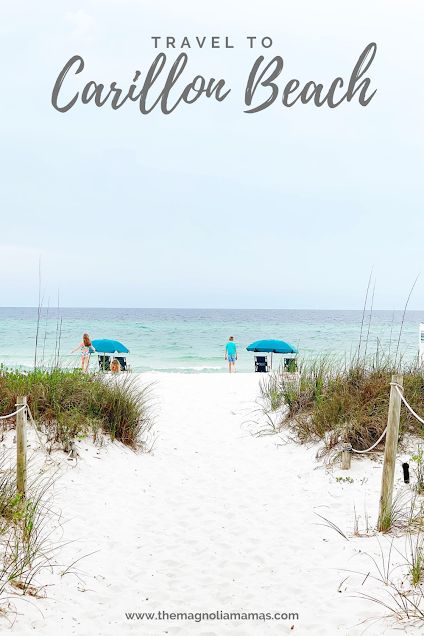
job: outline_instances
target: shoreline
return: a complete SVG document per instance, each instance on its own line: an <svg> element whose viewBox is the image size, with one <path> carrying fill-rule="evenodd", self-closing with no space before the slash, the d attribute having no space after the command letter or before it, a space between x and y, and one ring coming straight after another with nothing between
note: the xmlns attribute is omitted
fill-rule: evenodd
<svg viewBox="0 0 424 636"><path fill-rule="evenodd" d="M79 366L79 356L68 357L68 353L76 347L83 333L87 331L92 338L114 338L126 345L130 352L128 360L134 371L195 372L215 373L225 369L224 348L229 336L234 335L239 351L238 372L250 372L254 367L253 356L245 350L248 345L258 339L277 338L293 344L299 351L300 356L308 358L324 355L349 358L359 345L362 311L300 310L244 310L160 309L156 310L136 309L84 309L72 308L48 309L43 306L39 334L38 359L46 364L57 359L56 351L57 318L62 319L59 357L63 366ZM37 308L11 309L0 308L0 360L8 366L33 367ZM395 313L375 310L372 315L371 328L368 336L369 311L365 313L367 326L368 352L394 350L399 334L402 312ZM411 310L406 315L400 346L404 357L412 360L417 354L419 325L424 313ZM11 344L11 333L16 344Z"/></svg>

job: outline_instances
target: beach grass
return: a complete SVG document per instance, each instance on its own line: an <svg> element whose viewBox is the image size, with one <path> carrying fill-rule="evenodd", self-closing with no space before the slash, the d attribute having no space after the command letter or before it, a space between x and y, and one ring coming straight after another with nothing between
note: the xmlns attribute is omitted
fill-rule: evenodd
<svg viewBox="0 0 424 636"><path fill-rule="evenodd" d="M152 425L149 402L149 387L136 386L134 379L126 375L111 377L58 369L23 372L1 368L0 373L0 415L14 412L18 396L27 396L28 404L39 429L45 434L46 450L58 449L69 450L74 440L89 436L95 440L102 434L119 441L135 450L146 450L147 434ZM3 451L0 458L0 613L6 605L10 591L38 596L40 592L37 583L38 573L45 568L52 568L52 558L58 546L52 543L50 526L53 515L47 494L55 475L46 478L38 470L36 478L28 480L25 497L16 490L16 471L11 469L8 453ZM3 428L14 428L14 417L1 423Z"/></svg>
<svg viewBox="0 0 424 636"><path fill-rule="evenodd" d="M400 369L388 360L376 360L374 356L365 361L352 360L348 363L339 361L330 357L322 357L300 364L299 376L295 382L287 379L287 375L282 370L278 370L261 382L262 397L268 410L275 410L275 405L285 404L285 411L281 418L280 427L287 426L293 431L300 442L324 441L326 450L331 450L341 441L349 443L357 450L367 449L377 441L386 427L389 402L391 376ZM404 365L401 371L404 377L404 393L409 403L416 412L424 414L424 376L421 369L413 365ZM420 436L424 435L422 426L406 409L401 408L400 435L410 432Z"/></svg>
<svg viewBox="0 0 424 636"><path fill-rule="evenodd" d="M95 440L100 432L109 435L112 440L117 440L134 449L143 449L143 436L151 429L151 421L149 403L149 387L140 388L130 376L111 378L95 374L83 374L79 370L69 371L56 368L51 370L37 370L25 372L4 369L0 371L0 414L14 412L17 396L26 395L33 416L47 436L49 440L68 448L70 442L76 438L92 435Z"/></svg>
<svg viewBox="0 0 424 636"><path fill-rule="evenodd" d="M50 520L54 514L51 509L48 494L56 476L46 477L40 474L28 482L26 495L24 496L16 491L15 472L10 470L8 458L4 455L0 461L0 612L7 603L11 587L15 592L37 596L41 592L34 582L38 574L43 568L52 568L52 559L59 546L52 541Z"/></svg>
<svg viewBox="0 0 424 636"><path fill-rule="evenodd" d="M261 383L261 395L266 413L276 412L275 405L282 404L277 409L279 419L277 426L273 418L273 432L280 432L285 428L290 430L293 438L302 443L323 442L323 453L337 452L341 441L350 443L357 450L369 449L379 439L387 424L391 380L394 373L402 373L405 398L413 409L422 416L424 412L424 372L416 365L372 356L361 360L356 357L348 362L330 357L323 357L301 363L297 377L291 377L281 369L266 377ZM386 611L386 616L402 621L410 621L422 626L424 618L424 512L422 494L424 490L424 447L420 442L410 460L416 483L410 490L395 493L388 517L382 525L393 531L386 550L380 544L380 555L359 550L370 559L372 567L360 572L361 578L356 596L375 604ZM424 438L423 425L402 405L400 420L400 438L406 433L412 433L415 437ZM371 536L366 513L365 518L366 527L363 535L359 530L359 520L355 509L354 537ZM315 512L323 524L333 529L345 539L349 539L335 523ZM366 580L376 585L371 593L364 592ZM384 440L376 447L375 451L384 451ZM405 535L405 546L399 545L399 538Z"/></svg>

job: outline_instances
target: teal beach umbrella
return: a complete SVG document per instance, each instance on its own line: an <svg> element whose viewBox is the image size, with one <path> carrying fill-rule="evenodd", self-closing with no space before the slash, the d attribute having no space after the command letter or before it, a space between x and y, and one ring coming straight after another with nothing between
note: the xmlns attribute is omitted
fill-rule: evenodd
<svg viewBox="0 0 424 636"><path fill-rule="evenodd" d="M98 353L112 354L117 353L129 353L128 348L120 342L115 340L105 339L97 339L92 341L92 345Z"/></svg>
<svg viewBox="0 0 424 636"><path fill-rule="evenodd" d="M282 340L270 339L256 341L247 346L247 351L257 352L287 354L297 354L298 352L297 348L290 344Z"/></svg>

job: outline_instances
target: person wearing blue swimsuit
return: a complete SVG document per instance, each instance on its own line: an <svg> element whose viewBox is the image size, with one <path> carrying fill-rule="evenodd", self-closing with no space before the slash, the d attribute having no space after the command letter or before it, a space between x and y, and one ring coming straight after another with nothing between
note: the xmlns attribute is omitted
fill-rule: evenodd
<svg viewBox="0 0 424 636"><path fill-rule="evenodd" d="M231 373L236 371L235 365L237 359L237 348L233 336L230 336L225 348L225 360L228 360L229 372Z"/></svg>

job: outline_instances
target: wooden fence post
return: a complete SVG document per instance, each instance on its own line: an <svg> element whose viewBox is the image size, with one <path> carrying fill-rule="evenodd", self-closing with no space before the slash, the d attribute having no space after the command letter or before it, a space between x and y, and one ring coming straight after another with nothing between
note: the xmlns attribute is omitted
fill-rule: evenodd
<svg viewBox="0 0 424 636"><path fill-rule="evenodd" d="M392 376L388 416L382 478L378 523L377 527L379 531L388 531L391 526L393 488L395 467L399 433L401 398L397 389L393 383L398 385L403 388L403 374L396 374Z"/></svg>
<svg viewBox="0 0 424 636"><path fill-rule="evenodd" d="M349 470L351 467L351 465L352 447L350 443L344 443L343 446L341 456L341 469L345 470Z"/></svg>
<svg viewBox="0 0 424 636"><path fill-rule="evenodd" d="M16 478L17 492L23 497L25 497L26 491L26 475L27 469L26 446L27 410L23 409L16 415L16 431L17 453L17 469ZM27 396L21 396L17 398L17 409L27 404Z"/></svg>

